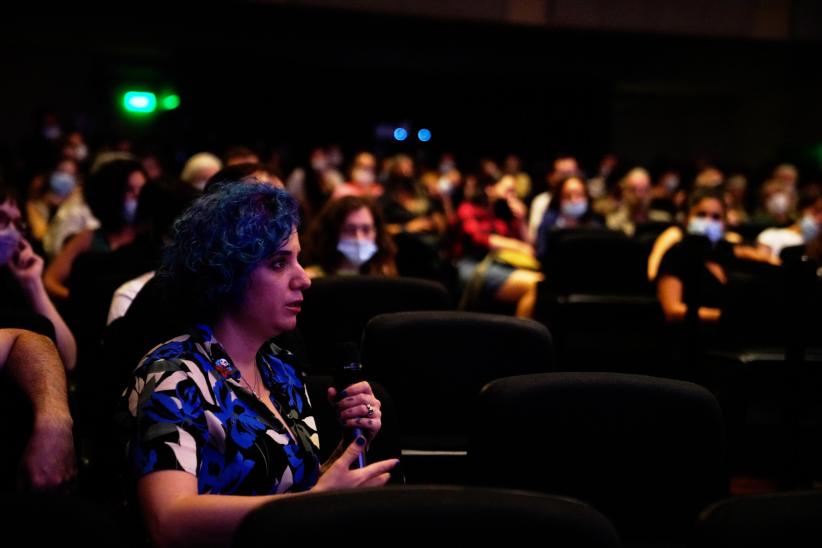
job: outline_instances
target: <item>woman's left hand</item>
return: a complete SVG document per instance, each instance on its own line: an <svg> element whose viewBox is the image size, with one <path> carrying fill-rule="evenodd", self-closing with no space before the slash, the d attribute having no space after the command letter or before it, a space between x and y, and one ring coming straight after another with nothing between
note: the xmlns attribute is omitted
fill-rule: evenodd
<svg viewBox="0 0 822 548"><path fill-rule="evenodd" d="M381 403L375 396L368 382L359 382L348 387L338 394L336 389L332 387L328 389L328 399L330 404L337 409L338 420L343 427L352 428L357 427L362 429L364 435L369 442L373 440L381 428Z"/></svg>

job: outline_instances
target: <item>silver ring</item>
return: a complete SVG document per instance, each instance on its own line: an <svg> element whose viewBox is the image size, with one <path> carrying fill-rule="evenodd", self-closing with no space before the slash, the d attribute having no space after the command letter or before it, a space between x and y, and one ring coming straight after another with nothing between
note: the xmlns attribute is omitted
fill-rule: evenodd
<svg viewBox="0 0 822 548"><path fill-rule="evenodd" d="M367 411L367 415L368 417L372 417L374 414L374 407L370 404L366 404Z"/></svg>

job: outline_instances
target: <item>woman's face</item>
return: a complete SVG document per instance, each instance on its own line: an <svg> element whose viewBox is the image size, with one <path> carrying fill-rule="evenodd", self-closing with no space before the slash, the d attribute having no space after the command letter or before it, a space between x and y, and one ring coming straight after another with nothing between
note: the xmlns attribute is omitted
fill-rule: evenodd
<svg viewBox="0 0 822 548"><path fill-rule="evenodd" d="M137 200L143 187L146 183L146 179L141 171L134 171L129 175L128 182L128 188L125 197L126 201L131 200Z"/></svg>
<svg viewBox="0 0 822 548"><path fill-rule="evenodd" d="M345 218L340 231L340 239L348 239L367 240L371 242L376 242L376 230L374 218L370 210L365 206L353 211Z"/></svg>
<svg viewBox="0 0 822 548"><path fill-rule="evenodd" d="M574 178L567 181L563 187L560 198L560 203L570 202L573 203L583 202L587 200L586 196L584 183L580 179Z"/></svg>
<svg viewBox="0 0 822 548"><path fill-rule="evenodd" d="M294 329L303 299L303 291L310 286L310 280L297 259L300 251L300 246L296 230L294 230L286 244L271 257L259 264L252 272L238 313L249 330L258 334L261 338L266 339Z"/></svg>
<svg viewBox="0 0 822 548"><path fill-rule="evenodd" d="M724 223L725 217L722 203L718 199L712 198L706 198L701 200L694 206L690 210L688 219L697 218L705 218L722 223Z"/></svg>

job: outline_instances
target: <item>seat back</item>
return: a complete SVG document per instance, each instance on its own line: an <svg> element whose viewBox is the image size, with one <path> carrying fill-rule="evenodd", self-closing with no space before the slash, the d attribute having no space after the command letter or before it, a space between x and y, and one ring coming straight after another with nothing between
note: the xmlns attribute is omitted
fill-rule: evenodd
<svg viewBox="0 0 822 548"><path fill-rule="evenodd" d="M469 453L472 477L476 484L510 488L524 488L575 497L592 505L611 519L624 538L667 537L687 533L699 510L727 493L724 428L720 408L710 391L684 381L615 373L549 373L496 380L483 389L473 415Z"/></svg>
<svg viewBox="0 0 822 548"><path fill-rule="evenodd" d="M298 328L304 338L308 352L308 357L315 372L329 374L338 366L334 349L336 342L360 342L364 326L373 317L382 313L421 310L446 310L452 307L450 295L444 285L434 281L403 277L365 276L329 276L314 280L311 287L304 292L304 300L301 313L298 317Z"/></svg>
<svg viewBox="0 0 822 548"><path fill-rule="evenodd" d="M646 268L648 249L640 242L632 239L619 232L599 229L568 229L551 232L543 267L548 285L554 293L648 293L650 289L646 273Z"/></svg>
<svg viewBox="0 0 822 548"><path fill-rule="evenodd" d="M460 311L387 313L376 317L367 325L363 338L362 359L367 376L382 383L391 393L398 407L404 448L425 449L465 450L471 404L483 385L493 379L510 375L550 371L553 367L553 348L550 334L545 326L534 321L504 316Z"/></svg>
<svg viewBox="0 0 822 548"><path fill-rule="evenodd" d="M495 532L509 536L514 532L536 533L545 545L596 548L616 548L621 544L611 524L598 512L586 504L571 499L533 493L471 488L418 486L353 490L319 493L273 501L250 513L241 523L234 537L233 546L247 548L271 546L272 539L283 542L304 540L307 533L314 539L333 540L355 539L361 526L366 537L378 532L390 532L393 538L407 542L423 542L427 545L443 545L454 541L454 537L437 535L445 531L458 533L458 541L488 541L487 534ZM390 542L380 534L377 538Z"/></svg>
<svg viewBox="0 0 822 548"><path fill-rule="evenodd" d="M716 547L759 548L783 546L790 546L795 548L818 546L822 540L822 491L797 491L740 497L725 499L711 505L699 517L696 528L696 545L704 547Z"/></svg>

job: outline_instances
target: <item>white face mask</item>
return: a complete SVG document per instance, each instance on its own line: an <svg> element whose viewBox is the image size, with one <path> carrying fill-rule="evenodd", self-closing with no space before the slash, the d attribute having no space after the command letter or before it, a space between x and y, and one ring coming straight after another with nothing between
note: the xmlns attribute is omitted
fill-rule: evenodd
<svg viewBox="0 0 822 548"><path fill-rule="evenodd" d="M780 215L787 212L790 204L790 198L785 192L778 192L767 198L766 207L768 212L774 215Z"/></svg>
<svg viewBox="0 0 822 548"><path fill-rule="evenodd" d="M453 184L451 179L447 177L441 177L438 181L437 186L439 190L442 194L449 195L453 192Z"/></svg>
<svg viewBox="0 0 822 548"><path fill-rule="evenodd" d="M673 193L679 186L680 182L679 177L670 175L666 177L663 181L663 186L669 193Z"/></svg>
<svg viewBox="0 0 822 548"><path fill-rule="evenodd" d="M18 231L11 226L10 226L0 231L0 266L7 264L19 247L20 241L20 235Z"/></svg>
<svg viewBox="0 0 822 548"><path fill-rule="evenodd" d="M696 235L701 235L706 237L714 244L720 240L724 234L724 226L722 222L717 220L698 217L694 217L689 221L687 229L688 233Z"/></svg>
<svg viewBox="0 0 822 548"><path fill-rule="evenodd" d="M352 175L352 179L357 183L364 185L369 185L375 182L375 176L373 171L366 169L358 168L353 170Z"/></svg>
<svg viewBox="0 0 822 548"><path fill-rule="evenodd" d="M74 147L73 152L75 160L79 162L82 162L87 159L88 155L88 149L85 144L81 144Z"/></svg>
<svg viewBox="0 0 822 548"><path fill-rule="evenodd" d="M349 262L358 267L365 263L373 257L377 251L377 245L372 241L364 239L341 238L336 249L344 255Z"/></svg>

